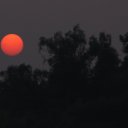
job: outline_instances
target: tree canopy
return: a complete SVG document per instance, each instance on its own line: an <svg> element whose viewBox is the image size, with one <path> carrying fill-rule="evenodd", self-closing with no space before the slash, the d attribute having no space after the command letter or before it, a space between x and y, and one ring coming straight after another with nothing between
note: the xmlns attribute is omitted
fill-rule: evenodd
<svg viewBox="0 0 128 128"><path fill-rule="evenodd" d="M81 29L80 25L75 25L72 30L65 33L60 32L56 32L52 37L47 38L43 36L39 38L39 52L42 58L42 62L48 65L50 69L34 69L29 65L21 64L17 66L11 65L4 71L0 71L0 103L1 101L0 111L1 115L0 116L0 126L2 128L12 126L10 125L20 127L15 121L17 117L21 122L21 127L31 127L29 120L35 123L32 127L62 128L73 127L83 127L79 124L83 124L86 128L89 126L87 119L94 124L93 120L98 120L99 122L96 124L104 127L104 122L110 113L112 115L111 120L112 118L116 119L122 117L121 113L127 112L128 88L128 33L119 36L119 39L122 45L122 52L126 55L122 61L119 57L118 52L112 45L112 36L103 32L99 33L97 37L93 35L87 39L85 32ZM21 110L25 113L23 118L22 112L19 112ZM2 113L6 117L2 119ZM113 112L121 114L119 116ZM15 114L19 113L19 117ZM83 123L82 120L86 121ZM95 125L90 125L93 127ZM14 118L12 115L13 112Z"/></svg>

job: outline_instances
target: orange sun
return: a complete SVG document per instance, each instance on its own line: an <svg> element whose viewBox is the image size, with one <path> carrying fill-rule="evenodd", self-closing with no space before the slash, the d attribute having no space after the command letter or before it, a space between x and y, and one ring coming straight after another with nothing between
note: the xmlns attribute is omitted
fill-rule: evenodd
<svg viewBox="0 0 128 128"><path fill-rule="evenodd" d="M1 48L3 52L7 55L11 56L15 56L19 54L19 52L20 54L23 49L23 46L24 44L22 39L19 35L15 34L8 34L2 38L1 43Z"/></svg>

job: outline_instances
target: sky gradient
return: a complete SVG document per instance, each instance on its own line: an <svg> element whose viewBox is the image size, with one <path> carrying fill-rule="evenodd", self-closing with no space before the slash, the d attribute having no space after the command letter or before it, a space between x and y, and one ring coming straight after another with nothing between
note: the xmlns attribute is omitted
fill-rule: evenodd
<svg viewBox="0 0 128 128"><path fill-rule="evenodd" d="M104 31L113 35L113 39L114 45L118 49L122 49L117 39L119 34L125 34L128 30L128 0L9 0L0 0L0 39L4 36L9 33L14 33L18 34L23 38L25 45L23 52L19 55L15 57L9 57L5 55L0 51L0 70L5 68L10 65L16 65L22 63L31 64L35 68L42 68L42 60L38 52L38 46L39 38L42 36L50 37L53 36L54 32L59 31L65 32L72 28L75 24L79 23L82 29L84 29L87 36L98 33Z"/></svg>

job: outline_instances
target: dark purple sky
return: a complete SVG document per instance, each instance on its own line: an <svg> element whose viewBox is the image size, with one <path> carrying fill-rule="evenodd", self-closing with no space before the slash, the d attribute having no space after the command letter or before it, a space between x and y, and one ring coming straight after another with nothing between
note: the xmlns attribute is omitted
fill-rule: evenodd
<svg viewBox="0 0 128 128"><path fill-rule="evenodd" d="M118 35L121 33L123 34L128 31L128 0L0 0L0 40L6 33L16 33L20 35L23 39L25 44L25 48L23 52L19 56L13 57L9 57L5 55L0 51L0 69L5 69L8 65L12 65L12 64L16 65L22 63L31 64L34 68L41 67L41 58L38 52L38 42L40 36L52 36L55 31L61 30L65 32L73 27L75 24L79 23L84 30L87 35L88 36L92 34L96 34L99 32L104 31L112 34L114 39L114 44L118 50L120 46L117 40Z"/></svg>

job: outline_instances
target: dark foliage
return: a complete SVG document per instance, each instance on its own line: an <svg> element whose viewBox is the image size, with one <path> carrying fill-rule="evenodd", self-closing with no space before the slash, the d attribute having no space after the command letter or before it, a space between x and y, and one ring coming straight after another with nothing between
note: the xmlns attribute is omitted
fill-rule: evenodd
<svg viewBox="0 0 128 128"><path fill-rule="evenodd" d="M127 116L128 112L127 110L128 106L128 38L128 34L120 35L120 39L125 56L123 61L119 60L118 53L112 46L112 42L111 35L103 33L105 32L100 33L98 37L92 36L90 37L88 43L84 32L79 25L75 25L73 29L63 34L60 32L56 32L52 38L41 37L39 43L39 51L43 62L49 65L49 70L45 70L35 69L34 71L30 65L21 64L18 66L9 66L6 71L1 71L0 74L0 128L11 128L9 127L18 128L65 128L102 127L106 128L111 127L123 127L128 124L123 115Z"/></svg>

